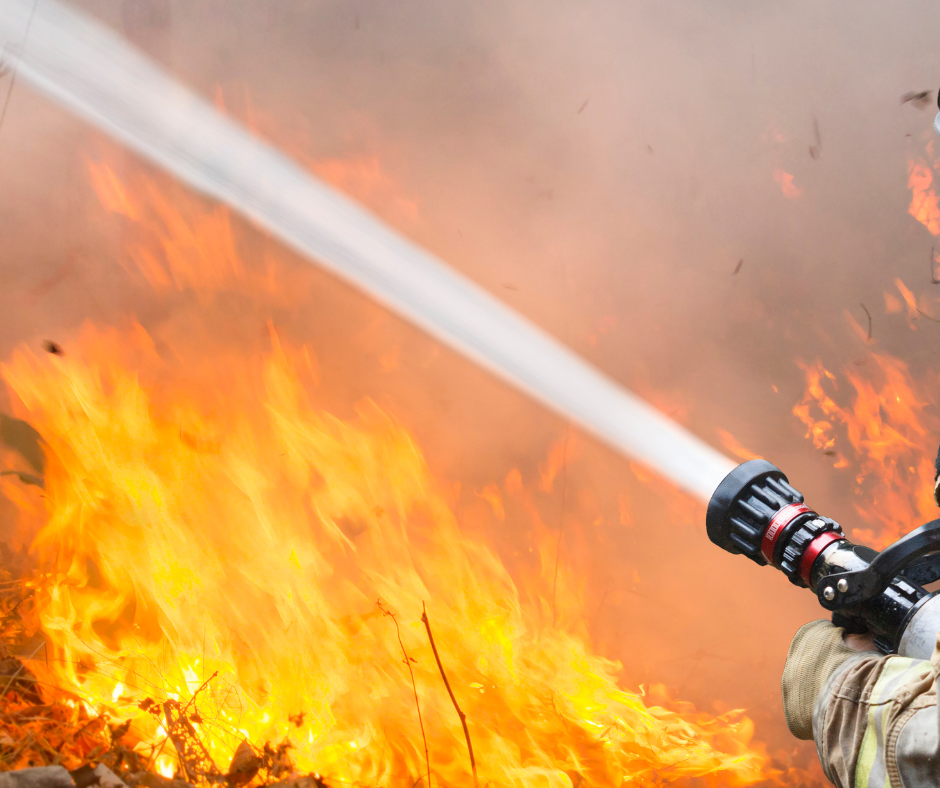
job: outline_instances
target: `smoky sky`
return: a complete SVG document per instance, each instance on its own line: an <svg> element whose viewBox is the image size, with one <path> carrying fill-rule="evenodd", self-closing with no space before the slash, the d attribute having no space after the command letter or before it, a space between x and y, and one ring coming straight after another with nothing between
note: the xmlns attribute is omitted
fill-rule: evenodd
<svg viewBox="0 0 940 788"><path fill-rule="evenodd" d="M940 7L929 2L877 3L494 0L334 0L330 2L219 0L90 0L78 4L128 36L192 88L211 99L220 93L235 115L263 114L276 144L301 143L311 160L378 157L390 187L365 199L367 206L638 393L658 396L699 436L717 446L719 428L784 468L820 512L848 521L853 517L851 489L804 437L804 428L790 413L805 384L797 362L819 359L836 368L857 363L871 351L846 323L845 310L866 327L869 309L876 347L906 360L917 375L937 374L940 325L923 324L912 332L903 316L885 314L883 293L900 277L918 296L931 291L929 256L934 239L908 213L907 165L931 140L933 111L898 101L905 92L933 89L940 83ZM624 664L625 683L660 682L703 708L749 707L761 739L788 747L777 687L789 639L801 623L821 616L809 594L710 545L694 516L684 522L633 478L627 462L585 438L580 462L572 465L569 488L615 514L621 487L628 486L636 509L635 524L579 534L589 567L586 615L598 648ZM107 325L132 312L149 328L169 318L165 310L129 285L115 261L122 235L101 218L87 182L86 160L111 145L97 133L17 83L0 134L0 359L22 344L70 337L86 319ZM305 308L277 314L278 326L319 355L338 411L363 394L377 397L412 428L436 469L469 485L502 479L513 466L532 471L567 425L313 268ZM400 366L391 377L362 355L371 344L400 347ZM275 244L239 224L246 249L261 255ZM520 535L494 536L506 552L519 547ZM776 170L791 175L796 198L785 195ZM309 265L282 250L277 252L299 270ZM0 98L10 89L10 75L0 79Z"/></svg>

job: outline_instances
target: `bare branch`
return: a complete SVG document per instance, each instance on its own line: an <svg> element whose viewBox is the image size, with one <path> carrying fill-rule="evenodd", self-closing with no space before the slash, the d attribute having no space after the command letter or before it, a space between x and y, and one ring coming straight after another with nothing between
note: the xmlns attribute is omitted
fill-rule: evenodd
<svg viewBox="0 0 940 788"><path fill-rule="evenodd" d="M922 311L919 307L915 307L916 311L922 316L933 322L940 323L940 319L934 317Z"/></svg>
<svg viewBox="0 0 940 788"><path fill-rule="evenodd" d="M421 621L425 626L433 653L447 691L460 720L466 739L475 787L478 788L478 780L477 769L465 714L461 710L452 690L440 659L433 636L431 628L424 603Z"/></svg>
<svg viewBox="0 0 940 788"><path fill-rule="evenodd" d="M408 668L412 684L418 719L423 741L425 751L428 788L431 788L431 784L429 754L428 744L423 723L412 665L412 661L405 648L402 641L399 624L396 615L389 610L384 605L381 599L376 603L380 610L387 616L391 617L395 625L398 639L404 658L405 663Z"/></svg>

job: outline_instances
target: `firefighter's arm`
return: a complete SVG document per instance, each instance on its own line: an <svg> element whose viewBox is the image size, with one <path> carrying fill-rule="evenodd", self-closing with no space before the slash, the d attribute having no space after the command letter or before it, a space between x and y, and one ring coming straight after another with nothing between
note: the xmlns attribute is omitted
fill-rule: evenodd
<svg viewBox="0 0 940 788"><path fill-rule="evenodd" d="M843 631L822 620L803 627L797 634L790 649L782 683L785 715L791 731L800 738L814 738L825 774L840 788L937 788L940 784L940 719L938 715L936 681L940 663L940 648L930 661L891 656L869 651L858 652L844 642Z"/></svg>
<svg viewBox="0 0 940 788"><path fill-rule="evenodd" d="M799 630L793 640L787 658L782 681L783 706L788 728L797 738L815 741L824 773L840 788L855 788L854 779L859 752L867 723L867 706L864 702L877 679L885 658L879 652L858 650L845 642L843 630L823 619L806 625Z"/></svg>

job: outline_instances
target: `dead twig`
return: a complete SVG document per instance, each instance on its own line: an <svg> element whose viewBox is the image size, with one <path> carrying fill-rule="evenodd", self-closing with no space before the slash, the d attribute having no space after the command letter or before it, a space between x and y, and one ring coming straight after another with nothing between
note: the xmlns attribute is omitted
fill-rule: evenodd
<svg viewBox="0 0 940 788"><path fill-rule="evenodd" d="M395 625L398 641L406 664L408 668L412 684L418 719L423 741L425 753L428 788L431 787L429 752L428 744L423 723L412 665L412 661L405 648L401 637L399 624L397 620L397 616L385 607L381 599L376 603L380 610L387 616L391 617ZM426 617L424 617L425 624L428 626Z"/></svg>
<svg viewBox="0 0 940 788"><path fill-rule="evenodd" d="M221 773L204 744L200 740L192 723L185 713L189 705L181 710L177 702L168 699L163 705L168 737L172 742L178 753L180 766L188 781L194 783L200 778L219 777ZM176 718L172 717L175 710Z"/></svg>
<svg viewBox="0 0 940 788"><path fill-rule="evenodd" d="M206 679L203 683L194 693L183 709L182 714L187 713L189 709L194 703L198 694L204 690L212 680L218 676L218 671L216 671Z"/></svg>
<svg viewBox="0 0 940 788"><path fill-rule="evenodd" d="M0 692L0 698L4 697L11 686L16 679L25 668L25 663L32 659L45 644L44 640L34 650L26 660L21 660L18 668L10 677L5 686L2 692Z"/></svg>
<svg viewBox="0 0 940 788"><path fill-rule="evenodd" d="M421 621L425 626L435 659L447 691L460 720L466 739L475 787L478 788L478 780L477 769L470 736L466 720L466 716L460 708L449 683L435 643L424 603Z"/></svg>
<svg viewBox="0 0 940 788"><path fill-rule="evenodd" d="M929 266L931 282L933 284L940 284L940 279L937 279L936 274L936 268L935 247L932 246L930 251Z"/></svg>
<svg viewBox="0 0 940 788"><path fill-rule="evenodd" d="M919 307L915 307L916 311L922 316L935 323L940 323L940 319L933 317L922 311Z"/></svg>
<svg viewBox="0 0 940 788"><path fill-rule="evenodd" d="M168 701L163 704L163 712L166 719L166 736L157 748L153 748L147 762L147 771L155 763L165 748L167 741L172 741L179 755L181 767L185 773L189 772L186 762L186 742L174 732L179 723L185 724L206 760L211 764L213 769L217 770L213 761L185 717L197 697L218 674L216 670L192 695L185 707L181 708L176 704L178 712L175 720L172 715L172 701Z"/></svg>
<svg viewBox="0 0 940 788"><path fill-rule="evenodd" d="M809 146L809 154L814 161L819 159L821 152L821 137L818 120L814 112L813 115L814 143Z"/></svg>
<svg viewBox="0 0 940 788"><path fill-rule="evenodd" d="M871 341L872 337L872 317L868 309L864 304L859 304L867 316L868 322L868 340Z"/></svg>
<svg viewBox="0 0 940 788"><path fill-rule="evenodd" d="M900 99L900 104L911 103L922 111L931 102L931 91L925 90L923 91L909 91L902 95Z"/></svg>

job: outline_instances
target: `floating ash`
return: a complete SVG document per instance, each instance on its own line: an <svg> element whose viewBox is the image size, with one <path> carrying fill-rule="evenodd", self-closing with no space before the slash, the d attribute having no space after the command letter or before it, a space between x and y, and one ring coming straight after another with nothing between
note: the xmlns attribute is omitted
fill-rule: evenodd
<svg viewBox="0 0 940 788"><path fill-rule="evenodd" d="M901 104L909 103L923 111L928 105L932 103L932 91L927 90L921 91L909 91L902 95L900 99Z"/></svg>

